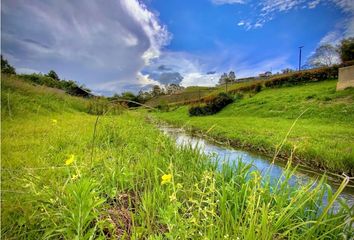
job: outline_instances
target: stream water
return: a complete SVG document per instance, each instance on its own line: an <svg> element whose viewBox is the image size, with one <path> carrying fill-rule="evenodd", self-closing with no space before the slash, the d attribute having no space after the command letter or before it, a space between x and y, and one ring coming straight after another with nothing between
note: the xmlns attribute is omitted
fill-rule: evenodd
<svg viewBox="0 0 354 240"><path fill-rule="evenodd" d="M204 153L208 155L213 159L224 160L231 162L232 161L237 161L241 158L243 163L252 163L254 169L258 169L262 173L266 172L270 175L270 179L276 180L281 177L285 167L284 163L276 161L270 169L272 159L249 152L235 149L212 142L199 136L193 135L188 133L182 129L164 125L159 127L162 132L175 139L177 145L181 146L186 145L190 145L193 147L197 147ZM320 176L320 174L310 173L307 171L302 171L299 167L298 170L290 180L290 184L294 184L296 182L301 183L305 183ZM339 196L344 199L345 199L350 206L354 206L354 187L348 185ZM331 187L333 192L337 190L338 183L328 181L328 183ZM325 198L324 202L328 202Z"/></svg>

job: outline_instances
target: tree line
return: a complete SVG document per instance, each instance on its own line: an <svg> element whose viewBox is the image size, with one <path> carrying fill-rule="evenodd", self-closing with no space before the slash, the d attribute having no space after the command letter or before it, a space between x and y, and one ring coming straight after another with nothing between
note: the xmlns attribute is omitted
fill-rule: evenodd
<svg viewBox="0 0 354 240"><path fill-rule="evenodd" d="M38 73L26 74L17 74L15 68L9 64L8 60L6 59L1 55L1 73L8 74L16 75L20 78L26 81L29 81L37 84L60 89L64 90L69 93L73 93L76 89L80 88L80 89L89 93L91 92L91 90L81 84L81 85L76 82L72 80L69 80L61 79L58 75L54 70L50 70L47 74Z"/></svg>

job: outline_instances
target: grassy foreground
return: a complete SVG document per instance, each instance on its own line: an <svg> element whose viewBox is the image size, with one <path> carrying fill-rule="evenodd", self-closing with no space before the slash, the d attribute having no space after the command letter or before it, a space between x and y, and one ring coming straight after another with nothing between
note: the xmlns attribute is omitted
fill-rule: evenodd
<svg viewBox="0 0 354 240"><path fill-rule="evenodd" d="M242 99L238 99L216 115L203 117L188 117L188 107L181 107L175 111L153 114L158 118L177 125L190 127L206 132L213 137L230 139L234 145L262 152L273 157L279 145L287 134L295 120L303 113L288 137L279 155L289 156L292 150L296 148L294 158L315 169L319 167L336 172L345 172L354 176L354 88L338 92L335 91L336 83L335 79L327 81L296 86L271 89L266 89L258 93L245 94Z"/></svg>
<svg viewBox="0 0 354 240"><path fill-rule="evenodd" d="M2 111L1 215L1 234L4 239L103 239L107 238L138 239L338 239L349 239L354 236L352 226L354 219L352 210L343 202L340 211L333 213L331 207L333 202L348 180L344 181L338 192L332 194L321 182L316 187L311 184L299 187L287 185L292 169L288 170L284 179L272 185L256 171L250 171L250 166L242 164L236 169L226 164L218 171L215 163L210 162L208 157L191 148L177 148L173 141L162 134L153 125L146 123L141 113L127 112L120 115L108 115L100 117L93 137L96 116L87 114L84 100L78 100L75 105L59 104L58 98L68 103L76 99L64 95L47 97L46 89L38 93L35 87L16 82L17 87L8 82L1 95L9 96L12 115L7 111ZM42 111L33 112L43 97L48 100ZM29 99L33 99L33 104L19 106L20 99ZM324 206L321 201L326 190L329 195L328 205ZM15 109L20 109L24 114L15 114ZM2 101L2 110L9 102ZM58 106L54 111L51 106Z"/></svg>

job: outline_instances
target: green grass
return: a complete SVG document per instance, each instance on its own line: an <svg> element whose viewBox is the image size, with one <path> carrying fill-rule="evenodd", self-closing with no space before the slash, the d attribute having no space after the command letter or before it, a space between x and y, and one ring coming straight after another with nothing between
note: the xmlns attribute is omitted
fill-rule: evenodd
<svg viewBox="0 0 354 240"><path fill-rule="evenodd" d="M1 236L5 239L102 239L107 238L140 239L325 239L352 238L353 234L352 226L354 218L345 202L337 213L333 212L331 207L338 194L348 182L344 181L337 194L329 192L329 204L324 206L321 200L327 186L320 183L315 188L310 184L302 186L291 186L287 182L293 171L290 166L284 178L273 186L256 171L251 171L249 165L241 164L236 168L223 163L221 170L208 157L189 147L178 148L173 141L163 134L153 125L146 122L141 112L126 112L119 115L104 115L99 118L95 136L93 136L97 116L88 114L85 106L90 101L80 99L71 105L57 102L61 98L71 102L63 92L47 99L48 89L43 88L39 93L35 87L30 87L24 92L20 82L7 82L6 92L11 88L10 99L11 109L18 109L9 117L9 112L2 110L1 215ZM21 99L32 99L32 104L19 105ZM32 113L38 103L42 106L42 111ZM49 100L46 104L41 103L42 98ZM163 174L168 179L161 184ZM66 163L73 155L75 161Z"/></svg>
<svg viewBox="0 0 354 240"><path fill-rule="evenodd" d="M234 103L228 106L216 115L204 117L188 117L187 107L182 107L172 112L158 113L155 116L166 121L182 126L189 126L204 131L214 137L231 139L239 146L265 152L272 157L278 145L283 140L294 121L300 114L304 113L291 132L281 153L288 156L293 148L296 147L295 157L315 169L319 166L337 172L343 171L354 175L354 89L335 92L336 80L331 80L323 82L313 83L305 85L272 89L266 89L257 94L245 94L244 99L239 99Z"/></svg>

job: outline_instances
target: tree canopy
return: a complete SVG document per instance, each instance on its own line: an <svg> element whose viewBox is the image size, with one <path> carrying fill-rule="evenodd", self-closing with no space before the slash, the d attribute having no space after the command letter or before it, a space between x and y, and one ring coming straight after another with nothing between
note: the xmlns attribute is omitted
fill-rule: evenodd
<svg viewBox="0 0 354 240"><path fill-rule="evenodd" d="M54 70L50 70L46 76L50 77L55 80L59 81L60 79L56 72Z"/></svg>
<svg viewBox="0 0 354 240"><path fill-rule="evenodd" d="M15 68L9 64L7 60L1 55L1 72L7 74L16 74Z"/></svg>
<svg viewBox="0 0 354 240"><path fill-rule="evenodd" d="M343 39L340 44L339 47L339 51L340 57L342 61L342 62L353 61L354 59L354 37L351 38Z"/></svg>
<svg viewBox="0 0 354 240"><path fill-rule="evenodd" d="M318 47L309 59L308 61L309 65L313 66L314 67L327 67L331 66L340 62L339 55L337 49L333 45L329 44L323 44Z"/></svg>

